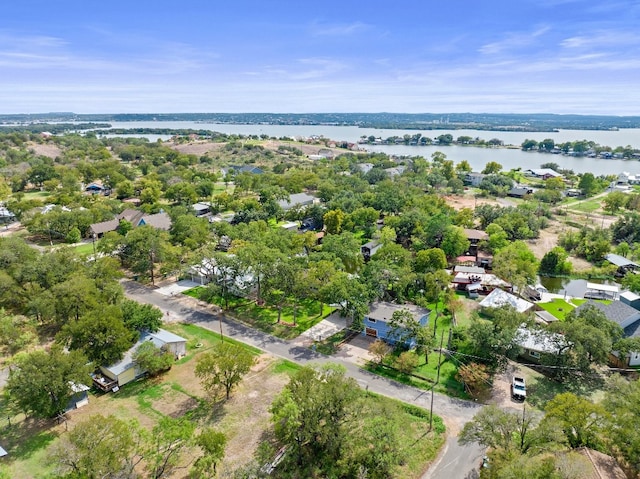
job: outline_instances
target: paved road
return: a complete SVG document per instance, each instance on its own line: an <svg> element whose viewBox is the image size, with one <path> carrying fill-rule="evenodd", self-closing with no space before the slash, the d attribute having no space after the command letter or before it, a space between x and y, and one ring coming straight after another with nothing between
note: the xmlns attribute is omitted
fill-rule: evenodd
<svg viewBox="0 0 640 479"><path fill-rule="evenodd" d="M224 335L261 349L275 356L290 360L300 364L323 363L329 362L342 364L346 369L349 376L355 379L361 386L378 393L429 409L431 400L431 393L395 382L368 372L351 363L335 357L328 357L304 347L253 329L215 312L212 306L199 306L198 302L182 295L164 296L153 292L154 290L126 280L123 284L127 297L143 303L153 304L161 309L165 314L165 321L186 321L220 333L220 327ZM472 479L478 477L476 469L482 456L482 450L479 445L460 446L454 436L450 436L441 455L424 477L430 479L452 479L456 478ZM444 418L450 432L455 434L464 423L470 420L479 408L477 404L436 393L433 398L434 413Z"/></svg>

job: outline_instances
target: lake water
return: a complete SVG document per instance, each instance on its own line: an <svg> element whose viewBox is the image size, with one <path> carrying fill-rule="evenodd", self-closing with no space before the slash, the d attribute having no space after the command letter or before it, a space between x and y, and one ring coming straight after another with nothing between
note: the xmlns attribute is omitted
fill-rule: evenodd
<svg viewBox="0 0 640 479"><path fill-rule="evenodd" d="M550 293L563 294L573 297L582 298L587 290L587 280L581 279L558 278L542 277L538 277L539 283L543 285ZM620 285L614 281L606 280L590 279L588 282L599 284L614 285L620 287Z"/></svg>
<svg viewBox="0 0 640 479"><path fill-rule="evenodd" d="M455 137L462 136L478 137L485 140L498 138L508 144L519 145L526 139L542 140L550 137L557 143L580 140L590 140L602 145L614 147L630 145L635 148L640 148L640 129L623 129L616 131L572 130L561 130L557 132L511 132L468 130L406 130L359 128L354 126L300 125L227 124L180 121L150 121L146 122L112 122L113 128L160 128L183 129L205 129L228 134L257 135L264 134L275 137L283 137L306 138L314 135L341 141L356 142L363 136L374 136L384 138L420 133L424 136L434 137L449 133ZM506 170L517 168L535 168L546 162L554 162L566 169L571 169L578 173L591 172L597 175L616 174L625 171L635 174L640 174L640 161L610 160L575 157L529 152L524 152L518 149L454 146L360 145L366 151L375 151L400 156L421 156L428 158L436 151L441 151L456 163L464 160L468 161L474 170L480 170L490 161L497 161ZM167 139L167 135L129 135L146 137L153 141Z"/></svg>

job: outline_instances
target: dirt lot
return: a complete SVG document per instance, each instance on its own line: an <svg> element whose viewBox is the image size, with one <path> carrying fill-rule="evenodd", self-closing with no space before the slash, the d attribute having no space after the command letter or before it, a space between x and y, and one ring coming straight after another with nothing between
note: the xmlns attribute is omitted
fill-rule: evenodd
<svg viewBox="0 0 640 479"><path fill-rule="evenodd" d="M490 198L476 198L471 192L467 192L463 195L457 195L445 196L444 198L450 206L457 210L460 210L464 208L469 208L473 209L477 206L484 204L496 205L500 204L497 200Z"/></svg>
<svg viewBox="0 0 640 479"><path fill-rule="evenodd" d="M36 143L29 144L29 149L32 149L36 155L40 155L48 157L54 159L61 155L62 151L56 144L49 143L40 144Z"/></svg>
<svg viewBox="0 0 640 479"><path fill-rule="evenodd" d="M43 472L41 465L49 445L54 444L57 437L64 435L66 427L70 430L79 423L96 414L112 415L125 420L134 419L147 429L152 429L161 416L180 417L190 412L200 427L208 426L224 432L227 437L225 457L219 466L219 471L229 471L250 462L259 443L268 439L270 427L269 405L288 381L288 374L273 374L271 367L278 360L266 354L258 357L252 370L232 393L232 397L227 401L209 402L194 373L196 361L193 356L185 362L175 364L169 372L159 378L130 384L115 393L90 396L89 404L83 408L69 412L67 424L54 425L47 421L23 423L18 434L12 435L10 443L3 443L4 447L11 448L14 441L19 444L39 433L54 436L50 443L42 443L36 453L9 463L12 477L31 478ZM195 447L184 453L181 463L188 467L200 454ZM171 478L186 478L188 469L179 469Z"/></svg>

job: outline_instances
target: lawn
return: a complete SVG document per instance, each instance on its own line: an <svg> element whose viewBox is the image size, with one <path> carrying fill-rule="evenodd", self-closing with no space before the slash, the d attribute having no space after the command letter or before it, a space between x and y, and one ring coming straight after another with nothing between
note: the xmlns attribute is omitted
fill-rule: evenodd
<svg viewBox="0 0 640 479"><path fill-rule="evenodd" d="M284 339L293 339L332 313L336 309L324 304L323 309L320 313L320 302L308 299L299 300L296 307L296 317L294 323L294 308L292 304L285 305L281 310L280 322L278 322L278 308L257 305L254 301L236 297L230 297L228 303L228 311L233 318L246 323L255 328ZM206 289L202 287L197 287L184 292L184 294L199 299L202 292ZM221 307L225 307L225 300L220 296L215 296L208 301Z"/></svg>
<svg viewBox="0 0 640 479"><path fill-rule="evenodd" d="M602 207L600 199L593 199L591 200L584 200L573 204L569 204L569 209L583 212L590 213L600 209Z"/></svg>
<svg viewBox="0 0 640 479"><path fill-rule="evenodd" d="M94 247L93 243L81 243L74 246L75 251L79 254L84 256L93 255L94 251Z"/></svg>
<svg viewBox="0 0 640 479"><path fill-rule="evenodd" d="M576 309L574 305L560 298L554 298L551 302L537 303L542 309L548 312L561 321L564 321L566 315L574 309Z"/></svg>

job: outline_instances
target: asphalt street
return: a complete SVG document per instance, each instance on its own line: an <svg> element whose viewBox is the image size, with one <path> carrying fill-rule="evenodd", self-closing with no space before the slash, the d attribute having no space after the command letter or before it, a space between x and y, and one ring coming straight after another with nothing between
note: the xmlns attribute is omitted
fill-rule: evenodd
<svg viewBox="0 0 640 479"><path fill-rule="evenodd" d="M326 356L310 349L256 330L225 316L209 305L199 305L197 301L182 295L167 296L155 293L153 289L130 281L124 281L123 286L128 297L142 303L152 304L161 309L167 322L181 321L192 323L219 333L222 328L222 334L263 350L275 356L290 360L300 364L339 363L345 367L348 375L356 380L363 388L419 406L426 409L430 408L431 392L422 390L381 377L364 370L352 363L339 358ZM459 444L454 434L477 412L480 406L470 401L462 400L435 393L433 397L433 412L442 417L446 423L449 434L445 447L438 458L424 476L425 479L473 479L478 477L478 469L483 453L482 449L478 444L463 446Z"/></svg>

